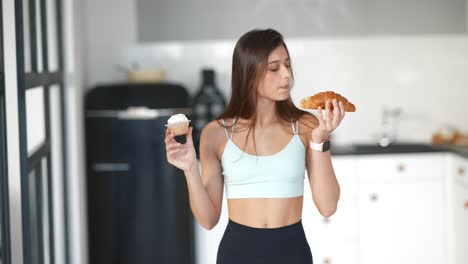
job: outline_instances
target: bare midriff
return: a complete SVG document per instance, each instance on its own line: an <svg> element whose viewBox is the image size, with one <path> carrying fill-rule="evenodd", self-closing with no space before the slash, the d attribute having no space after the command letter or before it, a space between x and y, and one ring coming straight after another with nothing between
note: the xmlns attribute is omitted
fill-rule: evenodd
<svg viewBox="0 0 468 264"><path fill-rule="evenodd" d="M257 228L277 228L293 224L299 222L302 216L303 196L287 198L252 198L232 199L228 199L228 204L229 218L235 222L244 225Z"/></svg>

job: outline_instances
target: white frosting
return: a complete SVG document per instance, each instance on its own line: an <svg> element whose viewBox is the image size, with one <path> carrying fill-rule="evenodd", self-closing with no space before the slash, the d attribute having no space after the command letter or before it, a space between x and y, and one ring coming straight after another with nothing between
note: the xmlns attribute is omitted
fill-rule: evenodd
<svg viewBox="0 0 468 264"><path fill-rule="evenodd" d="M173 115L169 118L167 122L169 123L167 124L171 124L181 122L187 122L189 121L185 115L183 114L177 114Z"/></svg>

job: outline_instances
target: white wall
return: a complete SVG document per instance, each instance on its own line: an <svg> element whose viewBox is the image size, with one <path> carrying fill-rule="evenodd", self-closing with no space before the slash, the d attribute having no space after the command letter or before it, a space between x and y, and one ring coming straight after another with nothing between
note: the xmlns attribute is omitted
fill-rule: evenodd
<svg viewBox="0 0 468 264"><path fill-rule="evenodd" d="M85 25L82 16L86 11L84 2L69 0L64 3L64 30L65 61L64 70L65 74L66 100L67 114L66 118L68 133L68 142L69 176L68 187L69 203L67 207L69 215L70 252L71 264L88 264L87 223L86 196L86 178L84 160L84 147L83 104L82 89L85 75L84 71L88 68L85 64L84 48L86 44L86 38L81 38L85 33Z"/></svg>
<svg viewBox="0 0 468 264"><path fill-rule="evenodd" d="M378 37L286 39L291 55L295 77L295 85L292 92L292 98L297 104L303 97L325 90L333 90L339 92L356 104L357 112L348 114L341 126L334 134L334 141L340 143L375 141L374 135L379 129L381 110L384 105L403 108L403 115L399 127L399 140L429 142L434 131L442 124L448 123L468 133L468 124L465 117L468 108L464 100L468 95L468 77L465 73L468 69L468 35L430 35L428 36L386 36ZM200 69L206 65L215 68L218 74L218 84L227 96L230 92L230 76L231 58L235 40L229 41L184 42L137 44L125 50L122 57L123 65L136 61L146 68L161 67L167 69L167 80L183 83L193 93L200 84Z"/></svg>
<svg viewBox="0 0 468 264"><path fill-rule="evenodd" d="M91 0L84 0L85 7L84 13L80 14L84 25L84 34L79 36L84 38L85 43L83 57L85 61L84 71L83 88L88 89L99 83L108 82L112 82L125 79L125 75L116 68L119 63L119 57L123 48L136 42L136 0L101 0L97 1Z"/></svg>
<svg viewBox="0 0 468 264"><path fill-rule="evenodd" d="M321 0L245 0L229 1L207 0L190 1L182 0L137 0L138 41L142 42L154 42L170 40L178 41L238 38L242 33L254 27L272 27L291 37L325 37L360 36L382 34L411 35L466 33L466 14L465 10L466 0L450 0L438 1L416 0L375 0L371 1L353 0L337 0L331 1Z"/></svg>

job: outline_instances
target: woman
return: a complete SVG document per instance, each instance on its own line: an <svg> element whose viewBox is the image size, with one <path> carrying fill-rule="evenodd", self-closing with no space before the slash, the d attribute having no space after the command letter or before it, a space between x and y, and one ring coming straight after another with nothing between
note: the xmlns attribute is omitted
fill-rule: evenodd
<svg viewBox="0 0 468 264"><path fill-rule="evenodd" d="M314 203L323 217L329 217L336 211L340 190L332 165L329 151L322 148L322 143L328 141L331 132L336 129L345 115L343 104L335 101L326 103L325 114L318 108L317 117L295 107L289 95L293 78L288 50L281 34L273 29L249 31L238 40L233 53L232 76L232 93L225 111L215 120L207 124L201 133L200 146L201 175L192 140L192 127L188 131L186 144L177 143L171 131L166 131L167 162L184 171L187 182L192 212L203 227L210 230L218 223L222 206L223 190L225 185L228 204L229 221L218 249L217 264L282 263L312 264L312 256L302 225L303 186L306 169ZM330 104L334 105L334 110L330 112Z"/></svg>

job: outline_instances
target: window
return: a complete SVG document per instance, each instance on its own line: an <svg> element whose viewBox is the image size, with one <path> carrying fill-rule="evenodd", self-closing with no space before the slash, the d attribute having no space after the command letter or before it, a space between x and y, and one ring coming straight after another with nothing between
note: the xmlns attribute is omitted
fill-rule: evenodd
<svg viewBox="0 0 468 264"><path fill-rule="evenodd" d="M62 37L62 0L1 0L0 5L1 36L0 47L0 227L0 264L10 264L15 262L14 258L21 254L25 264L57 263L62 261L55 259L57 246L55 242L54 198L57 194L53 188L56 177L62 177L64 192L66 194L67 178L66 149L65 106L63 72L64 59ZM16 52L2 49L5 37L15 35ZM14 155L9 156L12 149L19 154L18 171L11 172L8 165ZM7 121L15 118L18 133L9 132L10 122L7 128ZM12 193L20 193L21 204L8 201ZM22 237L19 238L13 234L14 226L22 231ZM64 244L66 263L69 263L68 245ZM17 101L14 107L8 107L7 103L13 99ZM16 64L16 77L8 67ZM53 159L53 151L60 153L61 159ZM62 171L54 170L56 163L61 163ZM17 179L11 175L19 175L18 184L8 183ZM68 216L64 213L65 230L67 230ZM67 243L69 234L65 231L63 240ZM57 134L51 129L55 126L59 128ZM7 89L17 89L15 93L10 93ZM58 109L59 114L53 113L51 109ZM59 194L65 198L65 205L67 195ZM14 17L10 15L14 8ZM20 249L13 246L22 245ZM4 45L10 49L12 45ZM61 146L57 152L56 146ZM22 243L12 243L18 240ZM16 81L15 85L10 85Z"/></svg>

